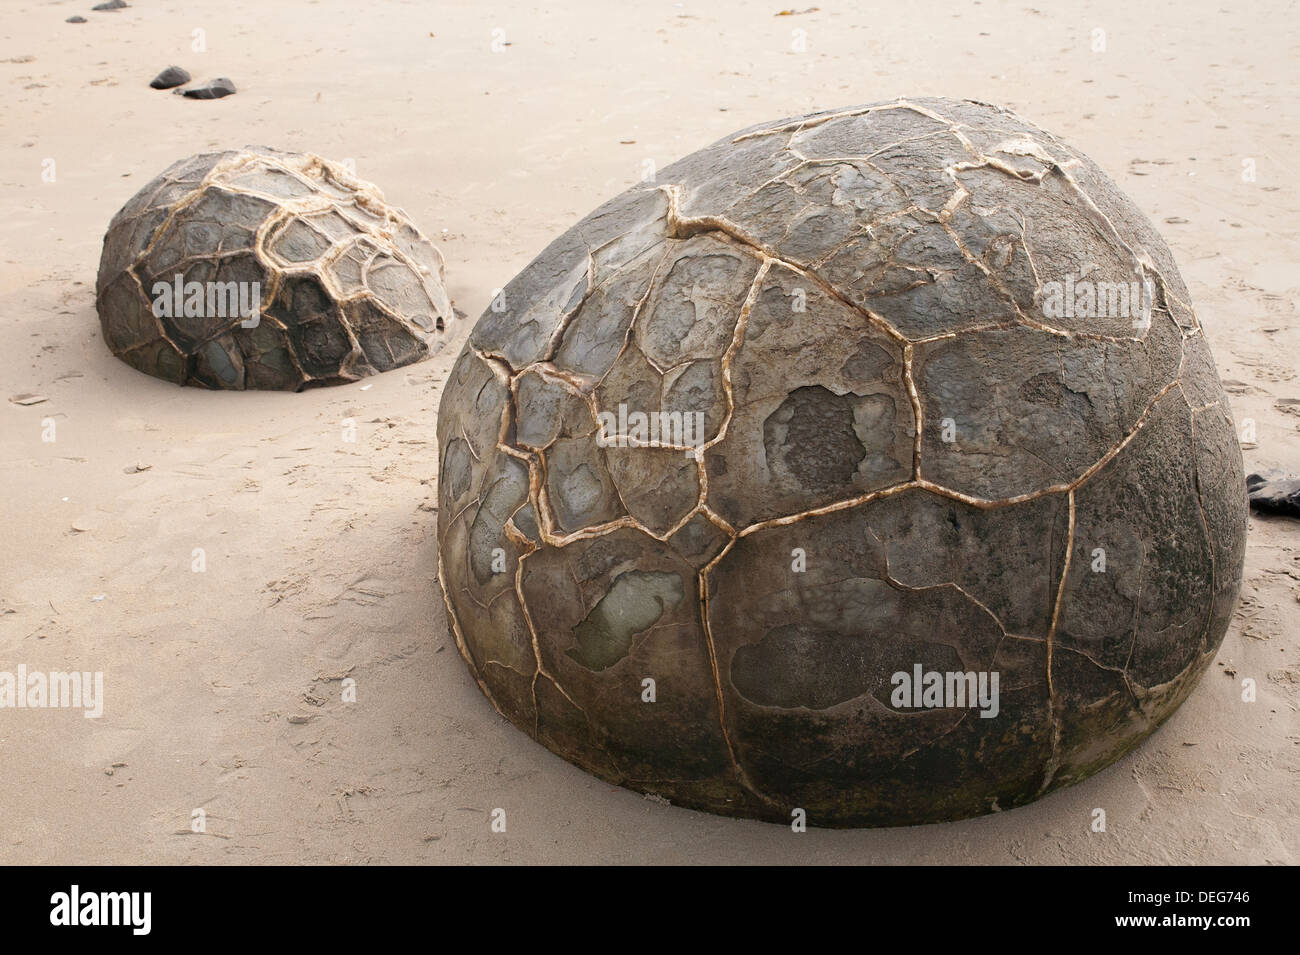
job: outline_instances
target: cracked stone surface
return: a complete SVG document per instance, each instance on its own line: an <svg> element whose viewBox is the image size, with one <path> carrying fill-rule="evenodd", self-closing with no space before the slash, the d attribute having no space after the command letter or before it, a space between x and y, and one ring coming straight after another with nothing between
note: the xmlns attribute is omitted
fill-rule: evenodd
<svg viewBox="0 0 1300 955"><path fill-rule="evenodd" d="M440 582L459 650L496 710L555 752L602 778L695 808L785 822L801 807L813 826L903 825L955 819L1018 806L1097 771L1141 743L1189 694L1221 643L1240 585L1246 526L1241 455L1227 400L1170 252L1145 217L1089 159L1006 110L974 102L931 99L874 104L764 124L723 139L608 202L556 240L514 279L473 330L445 388L438 418ZM923 670L999 674L999 714L955 707L895 707L891 675ZM1064 280L1141 285L1145 311L1050 307ZM619 411L696 413L703 424L696 442L649 441Z"/></svg>
<svg viewBox="0 0 1300 955"><path fill-rule="evenodd" d="M342 166L316 156L250 147L241 150L197 155L175 163L137 193L114 217L105 238L97 282L97 305L105 342L116 356L141 372L178 383L216 389L295 389L343 383L422 360L440 350L452 309L443 285L443 256L400 210L386 204L378 188L353 176ZM178 274L183 284L201 283L201 294L192 307L174 301L159 314L155 282L174 287ZM231 307L230 289L243 292L243 303L261 302L256 322Z"/></svg>

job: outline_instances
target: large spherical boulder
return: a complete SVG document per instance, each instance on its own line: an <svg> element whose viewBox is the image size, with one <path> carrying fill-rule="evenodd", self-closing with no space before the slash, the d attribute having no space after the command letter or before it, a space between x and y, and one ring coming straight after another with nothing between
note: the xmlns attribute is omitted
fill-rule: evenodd
<svg viewBox="0 0 1300 955"><path fill-rule="evenodd" d="M341 383L420 360L439 350L452 309L443 286L443 257L401 210L388 206L377 188L353 176L344 166L313 156L250 146L244 150L207 153L176 162L142 189L115 216L105 237L97 284L97 302L104 338L112 352L137 370L178 383L223 389L287 389Z"/></svg>
<svg viewBox="0 0 1300 955"><path fill-rule="evenodd" d="M438 413L440 578L455 639L482 689L501 714L561 756L605 779L703 810L830 826L915 824L1005 810L1082 779L1129 752L1185 700L1222 641L1240 585L1246 517L1240 449L1214 363L1169 250L1137 207L1087 157L1007 111L975 102L928 99L836 110L751 128L689 156L602 206L547 247L482 316L450 376Z"/></svg>

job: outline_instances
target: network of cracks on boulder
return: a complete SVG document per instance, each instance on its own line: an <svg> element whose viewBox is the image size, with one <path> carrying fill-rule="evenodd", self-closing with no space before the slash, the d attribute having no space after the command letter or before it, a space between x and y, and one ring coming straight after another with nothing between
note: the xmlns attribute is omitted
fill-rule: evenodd
<svg viewBox="0 0 1300 955"><path fill-rule="evenodd" d="M387 206L378 191L340 166L318 158L268 150L204 154L174 165L136 195L111 223L100 268L99 302L106 343L125 362L156 377L215 388L296 389L351 380L411 363L437 349L452 309L442 284L442 256L399 211ZM160 287L170 301L160 315L156 301Z"/></svg>
<svg viewBox="0 0 1300 955"><path fill-rule="evenodd" d="M1179 703L1208 659L1210 636L1235 591L1239 513L1222 505L1236 438L1203 337L1165 250L1131 247L1132 221L1117 225L1084 190L1093 171L1042 132L969 126L916 103L896 103L742 134L689 191L672 184L641 191L644 220L589 248L568 278L506 317L532 339L471 341L451 376L440 422L442 583L461 650L497 709L547 742L545 712L602 741L585 768L645 789L664 769L640 764L645 729L602 703L597 727L578 702L639 692L631 676L667 660L679 706L665 723L686 736L711 720L718 735L693 743L703 765L673 767L684 777L707 776L716 758L757 802L771 804L763 779L785 775L832 788L870 763L902 777L968 733L991 764L998 745L969 713L905 713L910 732L837 736L831 715L867 700L854 718L869 728L901 717L889 708L887 675L904 669L1005 670L1004 705L1015 711L1004 774L1023 779L1024 800L1085 775L1119 755L1097 741L1141 737ZM1052 320L1042 306L1043 276L1078 270L1080 246L1099 275L1130 275L1153 291L1145 315ZM899 121L899 139L862 156L844 154L844 143L882 140L852 124ZM772 172L760 188L737 199L725 191L736 163ZM655 408L682 414L647 426L632 415ZM613 685L601 684L626 660L638 663ZM1097 548L1109 557L1111 573L1095 572ZM919 147L931 172L916 174ZM1132 493L1152 481L1159 494Z"/></svg>

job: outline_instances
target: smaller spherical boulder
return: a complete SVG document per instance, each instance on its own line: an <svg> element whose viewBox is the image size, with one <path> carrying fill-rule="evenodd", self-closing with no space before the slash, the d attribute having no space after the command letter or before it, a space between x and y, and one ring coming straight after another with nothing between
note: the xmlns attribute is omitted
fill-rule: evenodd
<svg viewBox="0 0 1300 955"><path fill-rule="evenodd" d="M247 146L244 150L204 153L177 162L139 191L114 217L106 235L97 279L97 307L106 343L114 354L141 372L181 384L220 389L301 390L308 387L343 383L421 360L437 352L444 342L444 326L454 313L443 285L444 257L401 210L388 205L376 187L353 176L344 166L315 156Z"/></svg>

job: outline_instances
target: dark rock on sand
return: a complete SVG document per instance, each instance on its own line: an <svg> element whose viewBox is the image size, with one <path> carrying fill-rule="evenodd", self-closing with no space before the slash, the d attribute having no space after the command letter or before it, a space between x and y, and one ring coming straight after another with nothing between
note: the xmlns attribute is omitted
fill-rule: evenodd
<svg viewBox="0 0 1300 955"><path fill-rule="evenodd" d="M184 96L197 99L218 99L235 93L236 89L232 81L227 78L221 77L209 81L201 85L182 91Z"/></svg>
<svg viewBox="0 0 1300 955"><path fill-rule="evenodd" d="M1249 503L1251 507L1257 511L1293 517L1300 517L1300 480L1293 476L1277 473L1269 475L1251 474L1246 480Z"/></svg>
<svg viewBox="0 0 1300 955"><path fill-rule="evenodd" d="M190 73L183 68L173 65L160 72L149 84L153 89L170 89L188 83L192 78Z"/></svg>

